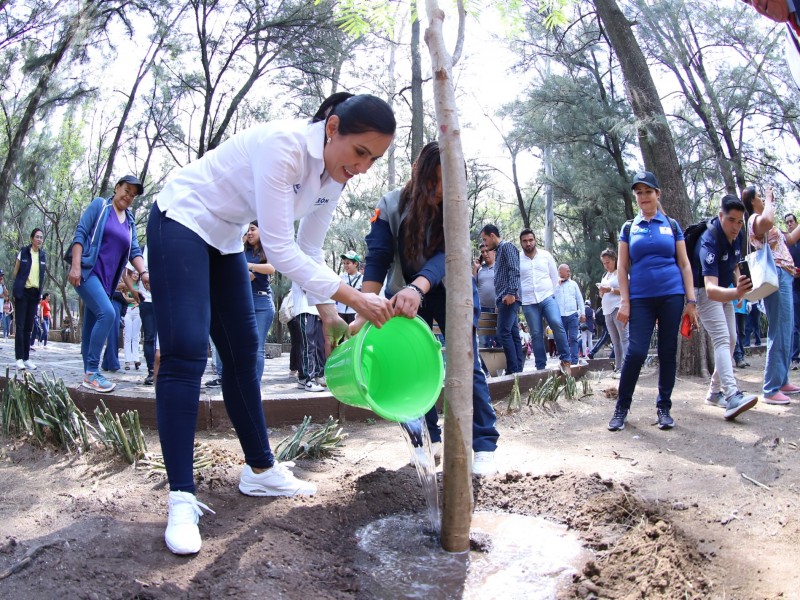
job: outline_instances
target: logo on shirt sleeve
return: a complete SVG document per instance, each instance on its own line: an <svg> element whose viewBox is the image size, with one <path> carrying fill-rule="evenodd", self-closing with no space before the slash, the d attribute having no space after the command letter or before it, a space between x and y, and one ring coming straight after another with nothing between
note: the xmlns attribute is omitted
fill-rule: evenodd
<svg viewBox="0 0 800 600"><path fill-rule="evenodd" d="M707 253L706 258L706 262L711 265L712 263L713 265L716 257L714 253Z"/></svg>
<svg viewBox="0 0 800 600"><path fill-rule="evenodd" d="M369 219L369 223L373 223L378 220L378 219L380 215L380 208L375 208L373 216Z"/></svg>
<svg viewBox="0 0 800 600"><path fill-rule="evenodd" d="M301 188L301 184L297 183L299 184L295 184L292 186L295 194L298 194Z"/></svg>

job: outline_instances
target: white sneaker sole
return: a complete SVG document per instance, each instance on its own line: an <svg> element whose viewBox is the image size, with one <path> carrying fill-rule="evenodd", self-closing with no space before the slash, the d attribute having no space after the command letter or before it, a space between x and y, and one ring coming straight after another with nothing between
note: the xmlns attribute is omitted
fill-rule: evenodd
<svg viewBox="0 0 800 600"><path fill-rule="evenodd" d="M254 497L290 497L302 495L310 496L316 494L316 488L312 491L301 490L289 491L268 490L260 486L250 485L240 482L239 489L242 494Z"/></svg>

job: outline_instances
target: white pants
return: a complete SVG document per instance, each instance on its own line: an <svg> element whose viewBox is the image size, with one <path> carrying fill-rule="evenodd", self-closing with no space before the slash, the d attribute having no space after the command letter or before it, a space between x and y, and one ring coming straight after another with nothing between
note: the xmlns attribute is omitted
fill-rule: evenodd
<svg viewBox="0 0 800 600"><path fill-rule="evenodd" d="M125 363L140 362L139 348L141 329L141 320L138 306L134 308L128 308L124 320L125 325L124 330L124 359Z"/></svg>

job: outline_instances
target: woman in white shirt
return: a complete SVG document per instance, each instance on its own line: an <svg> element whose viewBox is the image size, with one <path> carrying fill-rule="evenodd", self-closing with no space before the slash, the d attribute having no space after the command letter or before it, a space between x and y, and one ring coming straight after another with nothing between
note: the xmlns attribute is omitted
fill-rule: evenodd
<svg viewBox="0 0 800 600"><path fill-rule="evenodd" d="M246 462L238 487L242 493L255 496L289 496L315 493L316 485L298 479L273 457L268 438L256 369L257 337L255 315L247 264L242 249L242 235L250 221L258 219L262 246L275 268L305 290L311 303L317 306L326 336L326 347L335 346L347 331L347 325L338 315L331 299L344 302L379 327L394 314L389 300L348 287L324 262L322 246L341 191L348 180L366 171L387 150L397 126L390 106L376 96L339 93L327 99L312 120L272 122L244 130L181 170L163 189L152 209L147 230L151 287L161 355L156 391L159 434L170 487L168 522L164 541L175 554L194 554L202 547L197 522L204 506L196 500L193 473L193 444L202 375L206 365L209 332L223 361L222 390L226 409L239 438ZM301 222L295 237L294 221ZM191 315L191 327L187 327L187 315Z"/></svg>
<svg viewBox="0 0 800 600"><path fill-rule="evenodd" d="M601 253L600 257L606 272L598 286L601 297L601 303L607 329L612 340L615 359L615 373L620 373L628 345L628 333L627 326L616 318L621 304L621 300L617 269L617 254L613 249L608 248Z"/></svg>

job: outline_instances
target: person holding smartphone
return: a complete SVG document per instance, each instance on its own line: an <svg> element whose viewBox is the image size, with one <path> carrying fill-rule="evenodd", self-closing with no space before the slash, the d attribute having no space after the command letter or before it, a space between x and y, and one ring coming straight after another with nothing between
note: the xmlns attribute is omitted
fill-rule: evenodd
<svg viewBox="0 0 800 600"><path fill-rule="evenodd" d="M735 195L727 195L722 198L718 216L713 219L696 244L693 260L698 317L711 338L714 349L715 366L705 404L723 408L725 420L731 420L757 404L758 396L751 394L745 394L739 390L734 375L732 357L737 337L735 317L732 300L740 300L753 287L748 274L741 274L740 269L745 232L743 228L745 220L745 206Z"/></svg>

